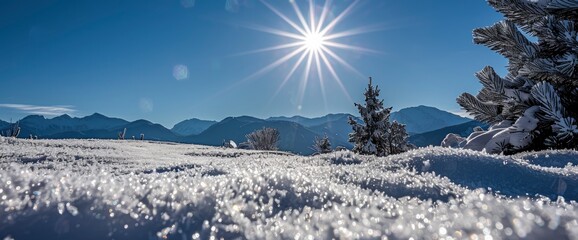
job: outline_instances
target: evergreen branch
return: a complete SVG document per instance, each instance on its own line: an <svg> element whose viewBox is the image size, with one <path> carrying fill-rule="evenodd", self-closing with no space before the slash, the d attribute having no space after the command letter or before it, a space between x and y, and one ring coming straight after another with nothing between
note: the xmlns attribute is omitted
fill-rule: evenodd
<svg viewBox="0 0 578 240"><path fill-rule="evenodd" d="M547 5L547 9L568 9L566 8L574 9L578 9L578 1L572 0L553 0Z"/></svg>
<svg viewBox="0 0 578 240"><path fill-rule="evenodd" d="M553 122L551 126L554 133L556 134L557 142L566 143L571 141L578 133L578 128L575 119L571 117L564 117L565 112L561 100L553 86L548 83L542 82L536 85L532 90L532 94L537 101L541 104L540 110L545 113L542 117L546 120Z"/></svg>
<svg viewBox="0 0 578 240"><path fill-rule="evenodd" d="M504 82L505 80L501 78L498 74L496 74L493 68L489 66L485 66L484 69L476 73L476 77L479 79L483 86L496 93L500 94L504 94Z"/></svg>
<svg viewBox="0 0 578 240"><path fill-rule="evenodd" d="M565 74L560 72L554 61L550 59L542 59L535 59L534 61L527 63L519 70L519 74L526 77L531 79L553 83L556 85L561 85L569 83L575 80Z"/></svg>
<svg viewBox="0 0 578 240"><path fill-rule="evenodd" d="M562 73L569 77L571 77L574 75L578 62L576 55L571 53L567 53L558 61L559 65L557 66L557 70Z"/></svg>
<svg viewBox="0 0 578 240"><path fill-rule="evenodd" d="M578 47L577 30L574 21L565 20L561 20L553 16L547 16L545 20L538 25L538 29L542 29L539 38L539 45L543 50L547 52L551 55L558 55L563 54L569 51L572 51Z"/></svg>
<svg viewBox="0 0 578 240"><path fill-rule="evenodd" d="M573 139L575 135L578 135L578 128L577 128L575 119L570 117L567 117L563 118L558 120L560 121L556 121L552 126L553 130L557 133L556 136L559 140L564 141L569 141Z"/></svg>
<svg viewBox="0 0 578 240"><path fill-rule="evenodd" d="M500 115L501 111L501 107L497 105L493 104L487 103L482 102L472 95L468 93L464 93L457 98L458 104L464 108L468 113L473 115L476 120L484 122L491 124L497 123L504 119Z"/></svg>
<svg viewBox="0 0 578 240"><path fill-rule="evenodd" d="M575 13L578 12L578 1L572 0L551 0L548 4L546 8L550 14L553 14L561 18L566 19L573 21L578 21L578 14Z"/></svg>
<svg viewBox="0 0 578 240"><path fill-rule="evenodd" d="M546 82L540 82L534 86L531 92L533 97L540 105L540 109L544 114L543 116L544 120L552 121L553 122L557 121L563 117L563 107L560 99L553 86Z"/></svg>
<svg viewBox="0 0 578 240"><path fill-rule="evenodd" d="M499 12L503 14L509 20L514 22L520 26L526 31L536 34L534 26L534 24L540 21L542 17L548 14L544 4L537 2L525 0L488 0L488 3L493 7Z"/></svg>
<svg viewBox="0 0 578 240"><path fill-rule="evenodd" d="M504 56L510 60L510 72L516 72L522 66L524 61L527 60L534 59L538 51L538 45L528 40L516 27L513 22L507 21L501 21L491 26L475 29L473 33L474 43L484 45Z"/></svg>
<svg viewBox="0 0 578 240"><path fill-rule="evenodd" d="M516 73L516 75L508 74L507 75L504 79L505 79L505 87L513 89L527 89L529 93L529 91L534 84L531 80L525 77L521 76Z"/></svg>
<svg viewBox="0 0 578 240"><path fill-rule="evenodd" d="M506 96L502 94L497 93L485 87L481 89L476 96L478 99L479 100L483 102L501 102L505 100L506 98Z"/></svg>

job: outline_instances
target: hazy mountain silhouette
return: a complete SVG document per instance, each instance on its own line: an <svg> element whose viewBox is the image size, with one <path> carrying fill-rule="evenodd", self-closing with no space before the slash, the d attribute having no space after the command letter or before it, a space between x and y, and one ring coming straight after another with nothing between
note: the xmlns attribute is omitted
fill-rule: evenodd
<svg viewBox="0 0 578 240"><path fill-rule="evenodd" d="M322 125L327 123L328 122L338 121L348 117L353 115L349 114L340 113L336 114L329 114L321 117L309 118L300 116L286 117L282 116L276 117L271 117L266 120L270 121L277 120L284 121L288 121L298 123L306 127L310 127Z"/></svg>
<svg viewBox="0 0 578 240"><path fill-rule="evenodd" d="M26 138L32 135L41 138L83 138L118 139L118 133L126 129L125 139L140 138L140 133L144 134L145 140L171 141L219 146L226 140L232 140L238 143L245 142L247 134L264 127L270 127L278 129L280 133L279 149L301 154L313 154L312 146L315 138L327 135L333 147L342 146L348 148L353 146L348 141L348 135L352 130L348 122L349 117L353 117L359 121L360 119L349 114L330 114L321 117L309 118L300 116L286 117L272 117L265 120L248 116L228 117L219 122L196 119L185 120L175 125L172 129L144 120L139 120L131 122L118 118L112 118L96 113L89 116L79 118L63 115L50 119L37 115L30 115L20 120L21 133L19 137ZM392 118L406 125L408 132L421 133L411 137L410 141L419 146L438 145L448 132L465 133L475 126L466 125L458 125L467 122L471 122L471 119L463 118L445 111L430 107L419 106L405 109L392 113ZM0 130L6 132L10 124L0 120ZM438 130L422 132L429 129Z"/></svg>
<svg viewBox="0 0 578 240"><path fill-rule="evenodd" d="M262 129L264 127L276 128L280 133L279 149L305 155L313 153L312 147L313 140L319 135L300 124L294 122L273 120L269 121L247 116L240 117L229 117L213 125L198 135L193 135L185 138L184 142L209 145L221 145L224 140L232 140L238 143L246 141L246 135L256 130Z"/></svg>
<svg viewBox="0 0 578 240"><path fill-rule="evenodd" d="M178 123L174 125L171 131L179 135L183 136L194 135L199 134L217 122L215 121L201 120L196 118L192 118L192 119L185 120Z"/></svg>
<svg viewBox="0 0 578 240"><path fill-rule="evenodd" d="M442 128L472 121L472 119L461 117L457 115L432 107L420 105L416 107L411 107L402 109L391 114L391 121L395 120L406 125L406 131L412 135L431 131Z"/></svg>
<svg viewBox="0 0 578 240"><path fill-rule="evenodd" d="M454 133L459 135L463 137L467 137L473 132L473 128L479 126L483 128L483 129L487 129L488 125L475 120L473 120L468 122L435 130L433 131L417 134L413 135L409 137L409 142L419 147L423 147L431 145L434 146L439 146L448 133Z"/></svg>

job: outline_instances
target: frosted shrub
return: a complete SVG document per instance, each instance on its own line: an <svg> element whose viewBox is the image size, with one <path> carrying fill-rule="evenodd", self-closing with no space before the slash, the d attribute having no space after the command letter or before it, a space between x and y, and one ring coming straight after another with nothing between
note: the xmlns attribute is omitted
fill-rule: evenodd
<svg viewBox="0 0 578 240"><path fill-rule="evenodd" d="M277 144L279 140L279 135L280 135L278 130L273 128L267 128L263 128L255 131L251 133L246 135L247 141L251 148L257 150L277 150Z"/></svg>
<svg viewBox="0 0 578 240"><path fill-rule="evenodd" d="M21 131L21 128L19 126L19 122L15 122L17 123L13 124L7 132L7 136L17 138L19 135Z"/></svg>
<svg viewBox="0 0 578 240"><path fill-rule="evenodd" d="M123 131L118 133L118 138L119 140L123 140L125 139L126 129L125 127Z"/></svg>
<svg viewBox="0 0 578 240"><path fill-rule="evenodd" d="M313 148L317 153L321 154L328 153L332 152L331 145L331 144L326 134L323 138L320 138L316 137L316 140L315 138Z"/></svg>

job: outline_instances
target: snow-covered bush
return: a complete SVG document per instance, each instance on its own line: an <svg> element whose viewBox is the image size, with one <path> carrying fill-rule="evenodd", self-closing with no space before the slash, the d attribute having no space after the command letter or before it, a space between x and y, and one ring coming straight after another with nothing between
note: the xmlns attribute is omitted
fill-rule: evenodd
<svg viewBox="0 0 578 240"><path fill-rule="evenodd" d="M255 131L251 133L246 135L247 141L252 149L259 150L277 150L277 144L279 140L279 135L280 135L278 130L273 128L267 128L263 128Z"/></svg>
<svg viewBox="0 0 578 240"><path fill-rule="evenodd" d="M349 124L352 125L353 132L349 134L349 142L353 142L354 146L353 151L362 154L371 154L379 156L385 156L400 153L406 151L411 148L407 140L408 136L404 125L396 122L390 123L389 119L392 107L386 108L383 107L383 100L379 100L379 91L378 86L373 87L371 78L369 78L369 83L365 93L365 104L355 104L365 124L361 124L351 117L349 119Z"/></svg>
<svg viewBox="0 0 578 240"><path fill-rule="evenodd" d="M456 100L464 109L478 120L491 124L490 130L483 132L475 132L468 137L465 148L483 150L492 153L513 153L528 150L537 150L549 148L576 148L578 144L578 126L576 121L578 113L578 2L569 0L488 0L489 4L504 15L506 19L488 27L476 29L473 34L475 43L484 45L506 57L509 61L508 74L503 78L495 73L494 69L488 66L476 74L483 86L480 92L475 96L465 92ZM526 36L533 36L538 42L530 41Z"/></svg>
<svg viewBox="0 0 578 240"><path fill-rule="evenodd" d="M313 148L316 152L317 153L321 154L328 153L332 152L331 145L331 144L327 135L326 135L322 138L315 137L317 138L314 141Z"/></svg>
<svg viewBox="0 0 578 240"><path fill-rule="evenodd" d="M457 134L451 133L447 135L446 136L442 141L441 146L443 147L458 148L463 147L466 141L466 139Z"/></svg>

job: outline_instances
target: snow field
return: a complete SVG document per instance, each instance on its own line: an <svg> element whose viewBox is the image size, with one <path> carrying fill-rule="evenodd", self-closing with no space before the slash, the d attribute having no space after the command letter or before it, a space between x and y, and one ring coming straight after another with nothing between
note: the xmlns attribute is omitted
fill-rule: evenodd
<svg viewBox="0 0 578 240"><path fill-rule="evenodd" d="M19 239L201 239L373 239L460 239L464 238L483 239L578 239L578 213L576 209L578 171L574 165L578 153L571 151L551 151L508 156L490 155L469 150L442 148L424 148L384 158L361 156L346 151L310 157L297 156L280 152L260 152L181 144L138 141L90 140L27 140L0 138L0 237Z"/></svg>

